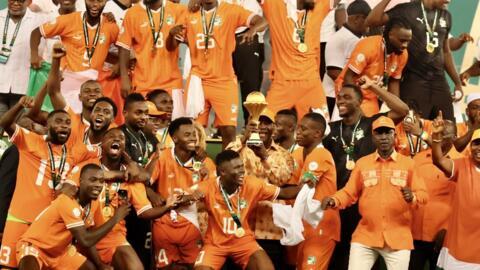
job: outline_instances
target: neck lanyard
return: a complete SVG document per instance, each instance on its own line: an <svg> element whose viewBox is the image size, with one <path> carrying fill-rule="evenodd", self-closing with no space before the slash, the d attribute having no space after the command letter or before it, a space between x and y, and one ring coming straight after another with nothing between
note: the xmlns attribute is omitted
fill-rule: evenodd
<svg viewBox="0 0 480 270"><path fill-rule="evenodd" d="M213 12L207 27L206 17L206 13L203 7L202 6L201 11L202 26L204 37L205 49L204 53L207 54L208 52L208 48L210 36L213 36L213 30L216 16L217 8L216 6L213 11Z"/></svg>
<svg viewBox="0 0 480 270"><path fill-rule="evenodd" d="M89 215L90 215L91 209L91 201L85 208L85 212L84 212L85 214L83 220L85 223L86 221L87 220Z"/></svg>
<svg viewBox="0 0 480 270"><path fill-rule="evenodd" d="M162 5L160 9L160 17L159 28L157 32L155 30L155 25L154 20L151 9L147 5L146 9L148 16L150 26L152 34L153 40L153 49L157 48L156 47L157 42L160 36L161 30L163 26L164 18L165 7L165 3L162 2Z"/></svg>
<svg viewBox="0 0 480 270"><path fill-rule="evenodd" d="M415 146L413 143L412 133L406 133L407 137L408 145L409 143L410 153L411 157L414 157L418 152L419 154L422 143L422 139L421 136L418 136L416 142Z"/></svg>
<svg viewBox="0 0 480 270"><path fill-rule="evenodd" d="M142 165L146 165L146 163L148 160L148 154L147 140L145 136L142 131L139 132L145 141L145 144L142 143L132 131L131 132L129 127L126 127L126 130L129 134L135 141L138 146L139 146L142 158Z"/></svg>
<svg viewBox="0 0 480 270"><path fill-rule="evenodd" d="M161 138L161 139L160 143L163 144L165 143L168 135L168 126L166 129L165 127L162 133Z"/></svg>
<svg viewBox="0 0 480 270"><path fill-rule="evenodd" d="M385 39L383 39L384 56L384 66L383 79L383 83L384 87L388 87L389 79L389 75L387 71L387 59L388 57L387 52L387 48Z"/></svg>
<svg viewBox="0 0 480 270"><path fill-rule="evenodd" d="M294 22L294 26L297 34L300 40L300 43L305 43L306 24L308 13L308 11L305 11L305 13L301 20L300 21L300 25L297 20Z"/></svg>
<svg viewBox="0 0 480 270"><path fill-rule="evenodd" d="M226 192L223 188L221 183L219 183L220 190L222 194L222 196L230 214L235 223L237 224L238 228L241 228L242 226L240 219L240 192L238 189L237 198L237 213L235 213L234 208L233 210L232 204L229 198L228 199L228 195Z"/></svg>
<svg viewBox="0 0 480 270"><path fill-rule="evenodd" d="M434 19L432 26L429 25L427 15L426 13L423 2L421 0L421 6L424 19L426 27L428 34L430 34L430 37L433 37L433 34L436 28L437 22L438 10L435 10L435 14Z"/></svg>
<svg viewBox="0 0 480 270"><path fill-rule="evenodd" d="M6 46L7 40L8 29L10 17L9 13L7 11L7 15L4 28L2 43L2 48ZM11 40L9 44L9 48L12 48L13 46L19 31L20 26L23 19L23 16L17 24L15 29Z"/></svg>
<svg viewBox="0 0 480 270"><path fill-rule="evenodd" d="M289 153L293 153L293 152L295 149L297 145L297 143L293 143L291 147L290 147L288 151Z"/></svg>
<svg viewBox="0 0 480 270"><path fill-rule="evenodd" d="M59 183L61 179L61 176L63 172L65 166L66 160L66 156L67 152L65 144L63 144L62 149L62 153L59 166L57 172L57 168L55 166L55 161L52 149L50 143L47 143L48 152L50 164L51 173L51 177L53 182L53 189L55 190L56 187Z"/></svg>
<svg viewBox="0 0 480 270"><path fill-rule="evenodd" d="M86 11L83 15L83 25L84 39L88 60L89 60L89 64L91 64L91 60L94 54L96 46L98 42L100 33L101 19L99 22L96 28L95 36L94 37L92 46L90 46L89 36L87 22L86 15Z"/></svg>

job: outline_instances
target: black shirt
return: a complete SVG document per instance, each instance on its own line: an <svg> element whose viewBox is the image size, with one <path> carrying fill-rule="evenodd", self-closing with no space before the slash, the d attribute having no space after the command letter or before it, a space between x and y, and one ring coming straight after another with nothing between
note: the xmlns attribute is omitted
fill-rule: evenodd
<svg viewBox="0 0 480 270"><path fill-rule="evenodd" d="M139 164L143 167L145 166L148 159L156 150L156 148L158 141L154 135L142 132L143 131L136 132L131 129L127 128L127 125L123 125L120 127L125 134L126 140L125 150L130 157Z"/></svg>
<svg viewBox="0 0 480 270"><path fill-rule="evenodd" d="M437 22L434 30L434 38L430 40L437 46L433 53L428 53L426 49L427 43L427 27L424 18L420 1L415 1L398 5L387 12L389 18L399 16L407 20L411 24L413 36L408 48L409 55L407 64L403 73L412 72L428 80L438 76L444 76L444 62L443 49L444 41L448 38L452 22L451 15L448 10L439 9L435 10L424 9L427 15L428 23L431 28L434 23L435 13L437 10Z"/></svg>
<svg viewBox="0 0 480 270"><path fill-rule="evenodd" d="M18 149L15 145L11 145L10 147L6 149L2 156L0 160L0 232L4 231L5 224L10 204L15 188L16 184L17 170L19 162L19 153Z"/></svg>

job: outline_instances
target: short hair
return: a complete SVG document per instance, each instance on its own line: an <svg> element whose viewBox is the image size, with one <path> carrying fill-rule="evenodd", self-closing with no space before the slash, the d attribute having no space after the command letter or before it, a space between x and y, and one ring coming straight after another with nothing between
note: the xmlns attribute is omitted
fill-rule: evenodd
<svg viewBox="0 0 480 270"><path fill-rule="evenodd" d="M342 88L348 88L353 89L355 93L360 100L363 100L363 93L361 89L358 85L354 84L346 83L347 84L343 84Z"/></svg>
<svg viewBox="0 0 480 270"><path fill-rule="evenodd" d="M162 89L156 89L150 92L146 95L146 99L149 101L153 101L156 98L161 95L166 94L170 96L170 95L166 90Z"/></svg>
<svg viewBox="0 0 480 270"><path fill-rule="evenodd" d="M91 163L84 165L81 170L80 173L80 179L82 179L83 174L90 170L102 170L102 168L98 165L94 163Z"/></svg>
<svg viewBox="0 0 480 270"><path fill-rule="evenodd" d="M400 16L395 16L391 18L390 18L386 25L385 26L384 33L384 37L388 37L388 35L391 31L392 29L397 28L402 28L410 30L412 30L412 26L411 25L407 20Z"/></svg>
<svg viewBox="0 0 480 270"><path fill-rule="evenodd" d="M80 90L83 90L86 85L94 83L99 85L101 87L100 83L96 80L95 80L90 79L86 81L81 84Z"/></svg>
<svg viewBox="0 0 480 270"><path fill-rule="evenodd" d="M57 109L59 110L54 110L49 113L47 117L47 120L51 118L57 114L63 113L69 115L66 111L62 109Z"/></svg>
<svg viewBox="0 0 480 270"><path fill-rule="evenodd" d="M191 118L185 117L179 117L171 122L168 128L168 132L170 136L173 136L178 129L183 125L193 125L193 122Z"/></svg>
<svg viewBox="0 0 480 270"><path fill-rule="evenodd" d="M293 118L295 122L295 124L298 120L298 117L296 112L294 110L290 109L284 109L279 111L278 111L276 115L280 115L289 116Z"/></svg>
<svg viewBox="0 0 480 270"><path fill-rule="evenodd" d="M117 113L117 107L113 100L108 97L101 97L97 99L93 105L92 109L93 108L99 103L102 102L106 102L110 104L111 105L113 109L114 117L116 117Z"/></svg>
<svg viewBox="0 0 480 270"><path fill-rule="evenodd" d="M125 110L129 108L130 105L136 102L144 102L145 100L145 98L139 93L132 93L128 95L125 100L124 107Z"/></svg>
<svg viewBox="0 0 480 270"><path fill-rule="evenodd" d="M371 8L368 3L364 0L354 0L347 8L347 12L348 16L361 15L366 16L364 17L368 16L371 11Z"/></svg>
<svg viewBox="0 0 480 270"><path fill-rule="evenodd" d="M217 167L221 166L223 163L228 162L234 159L240 158L240 154L232 150L224 150L217 155L215 159L215 163Z"/></svg>
<svg viewBox="0 0 480 270"><path fill-rule="evenodd" d="M315 112L310 112L306 114L305 113L304 118L309 119L313 121L319 125L322 130L325 130L326 128L327 123L326 120L323 115L320 114Z"/></svg>
<svg viewBox="0 0 480 270"><path fill-rule="evenodd" d="M115 128L111 128L109 129L105 132L103 137L105 137L110 133L114 131L119 131L123 133L125 135L123 131L120 127L113 127Z"/></svg>

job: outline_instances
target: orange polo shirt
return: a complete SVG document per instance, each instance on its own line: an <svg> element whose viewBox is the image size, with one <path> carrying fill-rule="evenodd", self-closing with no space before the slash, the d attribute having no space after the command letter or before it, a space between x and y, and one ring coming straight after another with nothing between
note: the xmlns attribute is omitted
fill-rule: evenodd
<svg viewBox="0 0 480 270"><path fill-rule="evenodd" d="M359 243L370 247L379 248L389 247L394 250L413 250L413 240L411 230L412 213L411 212L412 204L407 203L402 196L401 187L410 187L414 193L418 204L424 204L428 197L423 179L419 178L415 170L415 165L412 159L395 152L385 161L375 152L358 160L345 187L333 195L337 206L343 209L359 200L359 211L362 217L352 237L352 243Z"/></svg>
<svg viewBox="0 0 480 270"><path fill-rule="evenodd" d="M456 190L453 197L452 210L448 226L448 230L444 246L448 248L451 255L456 259L464 262L480 264L480 244L479 246L480 233L480 168L475 166L470 156L454 160L453 174L450 180L456 182Z"/></svg>
<svg viewBox="0 0 480 270"><path fill-rule="evenodd" d="M419 176L424 179L428 195L428 203L424 205L420 205L413 209L413 218L412 229L413 239L429 242L433 241L437 233L442 229L446 229L451 211L451 205L455 189L455 185L451 182L447 181L448 179L433 163L431 150L427 150L416 155L413 160L414 160ZM450 157L461 156L452 147L452 150L449 154Z"/></svg>

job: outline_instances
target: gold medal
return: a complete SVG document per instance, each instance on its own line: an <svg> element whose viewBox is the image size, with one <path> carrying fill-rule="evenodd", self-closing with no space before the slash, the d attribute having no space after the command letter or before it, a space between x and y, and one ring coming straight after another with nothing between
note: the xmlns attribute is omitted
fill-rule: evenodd
<svg viewBox="0 0 480 270"><path fill-rule="evenodd" d="M76 254L77 250L76 252L76 247L73 245L69 245L67 249L67 252L68 256L72 257Z"/></svg>
<svg viewBox="0 0 480 270"><path fill-rule="evenodd" d="M299 52L303 53L307 52L308 48L308 46L304 43L300 43L297 48Z"/></svg>
<svg viewBox="0 0 480 270"><path fill-rule="evenodd" d="M102 213L104 217L106 217L110 218L112 216L113 212L111 207L107 206L106 206L102 209Z"/></svg>
<svg viewBox="0 0 480 270"><path fill-rule="evenodd" d="M433 53L435 50L435 45L433 43L429 42L430 43L427 43L426 47L426 51L429 53Z"/></svg>
<svg viewBox="0 0 480 270"><path fill-rule="evenodd" d="M193 162L193 166L192 166L194 171L196 172L200 171L200 170L202 167L202 163L198 161L194 161L196 162Z"/></svg>
<svg viewBox="0 0 480 270"><path fill-rule="evenodd" d="M346 169L351 171L352 170L354 169L355 165L355 163L353 159L348 159L346 163Z"/></svg>
<svg viewBox="0 0 480 270"><path fill-rule="evenodd" d="M245 230L241 227L239 227L235 232L235 236L238 238L240 238L244 236L245 234Z"/></svg>

